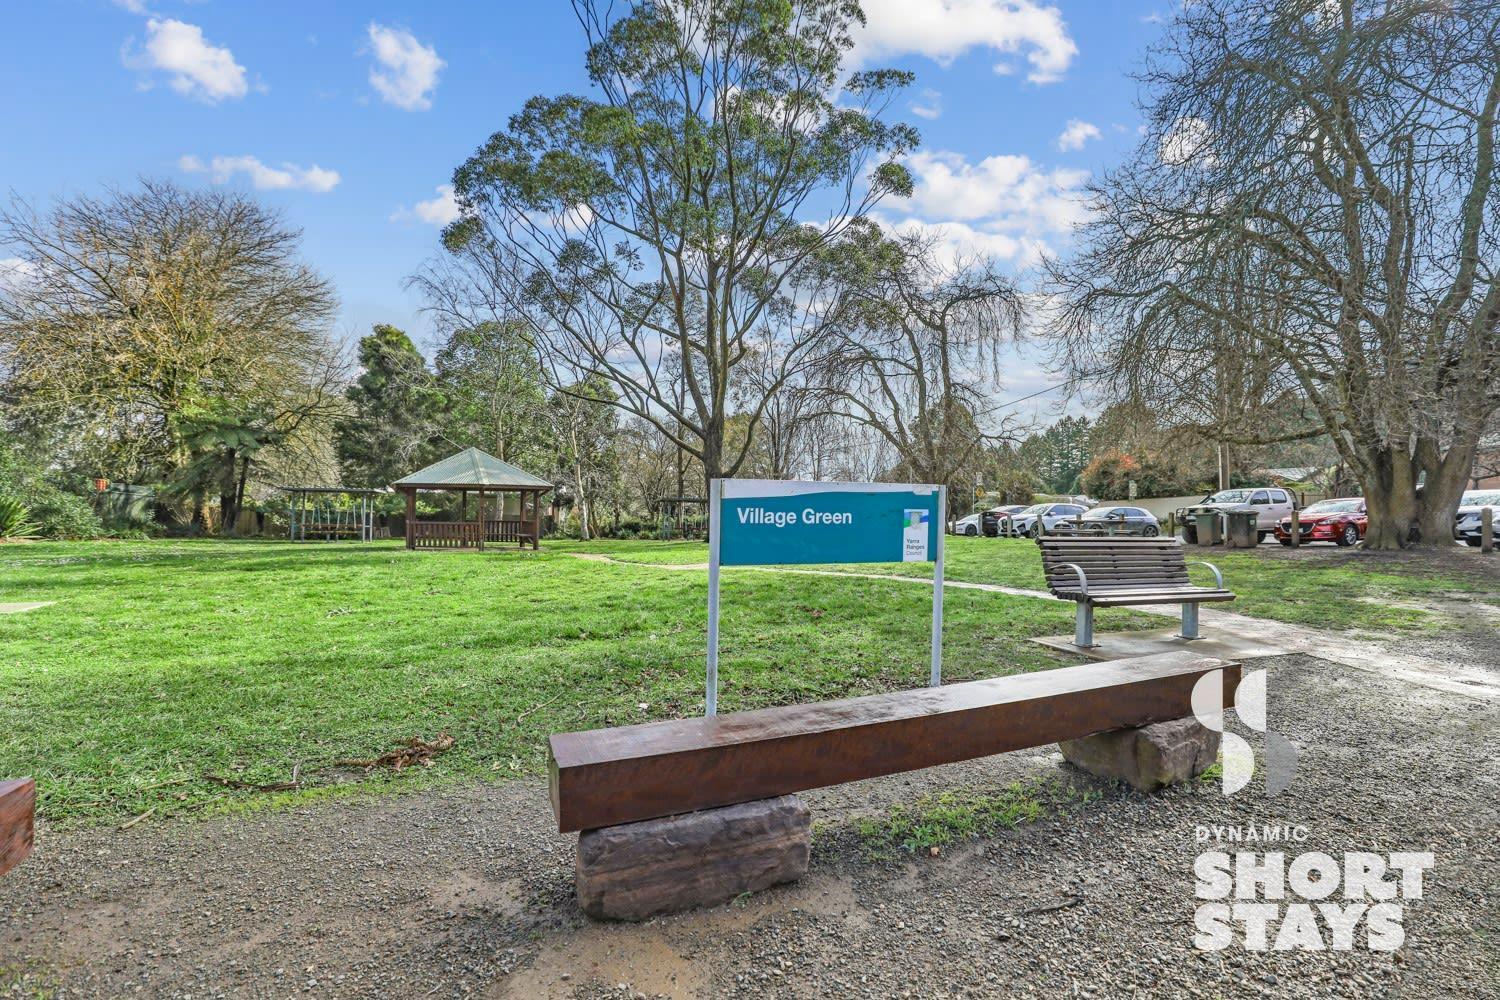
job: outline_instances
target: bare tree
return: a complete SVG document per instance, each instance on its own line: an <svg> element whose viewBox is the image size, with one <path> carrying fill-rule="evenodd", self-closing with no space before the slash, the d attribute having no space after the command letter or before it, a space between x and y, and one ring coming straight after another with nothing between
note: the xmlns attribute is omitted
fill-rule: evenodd
<svg viewBox="0 0 1500 1000"><path fill-rule="evenodd" d="M821 397L829 410L878 434L894 453L904 474L925 482L955 485L989 442L1001 436L1001 428L984 426L993 418L992 390L999 387L999 348L1020 331L1022 301L1013 284L988 262L940 264L931 243L915 237L888 238L872 225L864 225L829 257L818 279L837 286L839 339L826 347L818 382Z"/></svg>
<svg viewBox="0 0 1500 1000"><path fill-rule="evenodd" d="M911 76L894 71L840 72L861 12L846 0L743 0L733 3L650 0L618 13L611 3L574 0L588 43L587 69L599 97L535 98L454 174L462 217L443 234L453 258L417 278L439 311L523 316L557 369L558 388L591 374L605 377L616 390L615 405L654 424L700 462L707 478L732 475L742 466L770 400L801 368L826 331L820 304L787 295L788 282L809 257L837 238L888 193L909 194L911 178L897 160L918 141L914 129L881 121L882 113ZM764 335L777 338L779 369L740 410L749 430L732 450L725 445L736 373Z"/></svg>
<svg viewBox="0 0 1500 1000"><path fill-rule="evenodd" d="M1228 332L1274 362L1276 377L1294 383L1363 486L1370 511L1369 547L1401 547L1415 534L1430 544L1450 540L1456 504L1486 420L1500 405L1500 287L1494 271L1500 252L1500 190L1496 187L1495 142L1500 93L1500 5L1491 0L1455 4L1438 0L1204 0L1186 7L1145 70L1150 131L1134 159L1095 188L1096 215L1082 234L1082 251L1065 267L1054 267L1055 290L1066 301L1056 327L1061 351L1077 372L1183 365L1190 353L1214 351Z"/></svg>
<svg viewBox="0 0 1500 1000"><path fill-rule="evenodd" d="M0 373L7 410L19 420L65 420L80 437L127 443L134 452L147 441L160 472L192 495L199 524L204 494L218 491L225 527L232 531L254 456L269 445L290 442L308 425L329 419L342 408L343 371L326 331L337 304L330 284L298 260L299 232L247 196L219 191L192 192L149 180L138 189L72 199L43 214L20 202L0 211L0 242L23 262L19 278L0 283Z"/></svg>

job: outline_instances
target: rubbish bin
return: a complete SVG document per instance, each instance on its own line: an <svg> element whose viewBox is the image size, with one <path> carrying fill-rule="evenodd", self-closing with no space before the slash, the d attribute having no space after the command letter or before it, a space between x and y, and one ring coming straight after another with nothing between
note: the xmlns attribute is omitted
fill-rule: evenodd
<svg viewBox="0 0 1500 1000"><path fill-rule="evenodd" d="M1258 544L1257 521L1257 512L1253 510L1231 511L1226 514L1228 524L1227 547L1236 548L1253 548Z"/></svg>
<svg viewBox="0 0 1500 1000"><path fill-rule="evenodd" d="M1194 516L1194 525L1197 544L1204 546L1219 545L1222 541L1222 525L1220 513L1214 512L1203 512Z"/></svg>

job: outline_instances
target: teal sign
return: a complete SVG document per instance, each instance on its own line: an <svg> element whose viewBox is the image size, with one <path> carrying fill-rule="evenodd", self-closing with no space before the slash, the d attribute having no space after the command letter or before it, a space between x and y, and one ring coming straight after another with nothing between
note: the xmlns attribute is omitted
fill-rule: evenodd
<svg viewBox="0 0 1500 1000"><path fill-rule="evenodd" d="M722 565L743 565L896 562L933 562L937 558L942 522L939 489L904 486L892 489L885 484L824 484L726 480L723 485L719 529L719 560Z"/></svg>
<svg viewBox="0 0 1500 1000"><path fill-rule="evenodd" d="M708 582L708 647L704 714L711 717L717 714L720 590L720 566L894 562L925 562L933 564L933 593L929 685L941 684L943 581L943 538L946 498L943 487L911 484L798 482L763 480L711 480Z"/></svg>

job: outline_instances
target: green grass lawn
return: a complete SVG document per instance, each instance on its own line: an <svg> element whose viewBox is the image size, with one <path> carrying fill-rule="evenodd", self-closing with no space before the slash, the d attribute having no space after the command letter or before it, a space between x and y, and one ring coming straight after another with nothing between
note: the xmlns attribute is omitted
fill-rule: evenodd
<svg viewBox="0 0 1500 1000"><path fill-rule="evenodd" d="M1200 554L1189 548L1188 559L1206 559L1219 567L1238 600L1224 608L1243 614L1326 629L1419 632L1443 626L1443 616L1413 605L1459 597L1494 600L1494 577L1461 570L1463 562L1478 559L1466 551L1436 565L1424 553L1371 553L1314 546L1294 552L1269 547L1250 551L1216 549ZM1031 540L952 537L946 538L945 575L948 579L1038 590L1046 589L1036 545ZM669 564L699 563L707 560L707 546L700 542L601 541L565 544L571 549L597 552L624 561ZM829 570L930 577L930 565L894 563L820 568ZM1209 569L1189 567L1195 581L1206 586L1214 581Z"/></svg>
<svg viewBox="0 0 1500 1000"><path fill-rule="evenodd" d="M0 776L34 775L40 783L42 815L57 824L88 824L258 806L479 776L506 777L543 771L548 733L694 715L703 710L706 574L669 567L705 561L702 543L550 542L539 552L407 552L399 544L150 541L0 545L0 601L56 601L51 607L0 617ZM724 571L720 704L725 711L920 686L927 677L930 590L909 583L735 569ZM1240 597L1234 610L1313 625L1391 630L1432 627L1431 613L1386 602L1493 587L1407 564L1324 557L1293 564L1270 553L1214 553ZM945 677L953 681L1077 663L1027 641L1033 636L1071 632L1072 606L1018 596L954 589L946 597ZM1035 546L1025 541L949 539L949 577L1041 589ZM372 758L412 735L431 738L446 729L457 743L430 768L398 775L330 765L340 758ZM285 782L300 766L301 790L272 794L226 789L205 780L205 773L257 783ZM1162 626L1162 619L1130 610L1101 612L1100 631ZM919 575L926 567L897 564L850 568ZM604 553L631 565L578 559L575 552Z"/></svg>
<svg viewBox="0 0 1500 1000"><path fill-rule="evenodd" d="M707 581L702 573L580 560L555 545L533 552L407 552L398 544L152 541L0 545L0 601L57 601L48 608L0 617L0 775L34 775L40 784L42 814L57 824L117 822L155 808L154 818L479 775L501 777L544 770L546 735L554 732L692 715L702 712ZM742 571L725 573L721 651L721 706L724 711L923 685L928 671L930 591L910 584ZM962 679L1053 667L1069 662L1026 639L1071 630L1071 609L1042 600L951 590L946 599L945 677ZM432 737L447 729L458 741L430 770L396 776L327 766L340 758L372 758L408 736ZM299 764L305 789L285 795L229 790L203 780L204 773L258 783L286 782ZM634 544L638 554L690 561L702 546ZM1156 623L1137 612L1102 615L1104 629Z"/></svg>

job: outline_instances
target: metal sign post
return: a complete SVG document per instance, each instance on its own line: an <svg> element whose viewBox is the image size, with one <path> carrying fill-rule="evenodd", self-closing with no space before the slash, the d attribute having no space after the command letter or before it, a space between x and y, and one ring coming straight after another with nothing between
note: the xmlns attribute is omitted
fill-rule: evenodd
<svg viewBox="0 0 1500 1000"><path fill-rule="evenodd" d="M792 482L788 481L717 479L710 482L708 634L705 716L717 715L720 572L722 565L824 564L886 562L934 562L930 686L941 685L942 658L944 525L946 514L946 487L922 484Z"/></svg>
<svg viewBox="0 0 1500 1000"><path fill-rule="evenodd" d="M708 640L705 715L709 717L715 716L717 711L718 659L720 552L720 542L722 535L721 514L722 480L714 479L711 483L708 497L710 522L709 526L708 611Z"/></svg>

